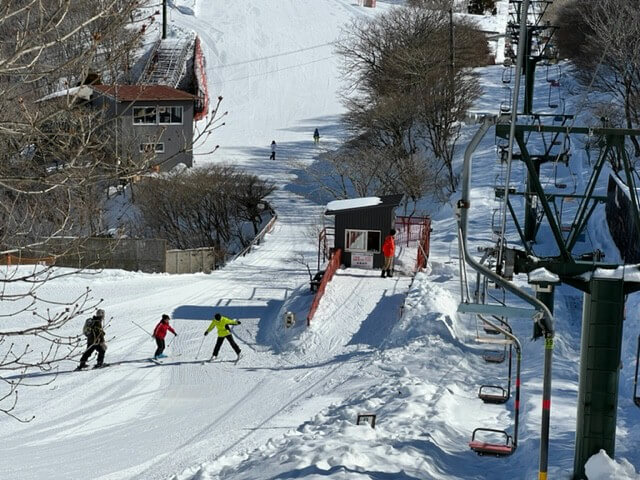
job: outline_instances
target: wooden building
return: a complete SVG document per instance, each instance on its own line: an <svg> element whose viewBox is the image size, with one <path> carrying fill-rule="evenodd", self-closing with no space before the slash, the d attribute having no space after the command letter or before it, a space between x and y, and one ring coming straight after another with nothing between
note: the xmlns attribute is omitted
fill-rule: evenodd
<svg viewBox="0 0 640 480"><path fill-rule="evenodd" d="M183 164L191 168L193 164L193 133L194 107L197 97L187 92L163 85L91 85L94 92L91 99L92 105L106 110L106 117L116 121L116 153L122 157L128 156L134 161L143 157L151 157L151 165L155 165L158 170L167 171L179 164Z"/></svg>
<svg viewBox="0 0 640 480"><path fill-rule="evenodd" d="M376 197L367 197L332 201L327 204L325 215L331 215L335 217L335 238L334 247L342 249L342 262L346 267L373 268L382 268L384 260L381 248L384 239L395 224L395 210L403 199L403 194Z"/></svg>

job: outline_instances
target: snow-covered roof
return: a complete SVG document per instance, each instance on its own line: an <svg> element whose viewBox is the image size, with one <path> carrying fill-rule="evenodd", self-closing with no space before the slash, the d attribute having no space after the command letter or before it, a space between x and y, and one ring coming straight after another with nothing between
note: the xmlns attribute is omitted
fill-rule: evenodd
<svg viewBox="0 0 640 480"><path fill-rule="evenodd" d="M383 201L378 197L361 197L363 198L358 198L341 200L337 200L329 202L326 207L327 211L339 211L372 206L379 205Z"/></svg>
<svg viewBox="0 0 640 480"><path fill-rule="evenodd" d="M91 96L92 91L90 86L86 85L82 85L80 86L72 87L55 92L45 96L37 100L37 102L47 101L56 98L67 96L76 97L80 98L84 100L89 100Z"/></svg>
<svg viewBox="0 0 640 480"><path fill-rule="evenodd" d="M342 211L364 208L387 207L391 206L394 207L399 205L403 198L403 194L397 194L393 195L365 197L332 201L327 204L325 214L330 215Z"/></svg>
<svg viewBox="0 0 640 480"><path fill-rule="evenodd" d="M164 85L93 85L92 88L96 91L121 101L136 101L159 100L195 100L197 97L187 92Z"/></svg>

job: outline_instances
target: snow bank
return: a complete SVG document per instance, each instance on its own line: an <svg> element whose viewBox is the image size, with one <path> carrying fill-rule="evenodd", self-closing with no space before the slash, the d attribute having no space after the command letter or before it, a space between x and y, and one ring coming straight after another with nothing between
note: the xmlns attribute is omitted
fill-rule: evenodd
<svg viewBox="0 0 640 480"><path fill-rule="evenodd" d="M585 466L585 472L588 480L638 480L640 476L632 465L625 458L618 462L611 459L603 449L597 454L592 456L587 462Z"/></svg>

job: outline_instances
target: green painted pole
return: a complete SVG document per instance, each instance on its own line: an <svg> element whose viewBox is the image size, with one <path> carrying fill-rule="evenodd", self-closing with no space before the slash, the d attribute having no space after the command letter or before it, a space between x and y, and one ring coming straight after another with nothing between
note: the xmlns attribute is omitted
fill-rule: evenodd
<svg viewBox="0 0 640 480"><path fill-rule="evenodd" d="M584 464L593 455L604 449L610 457L614 458L618 394L619 372L620 366L624 308L624 281L620 279L593 278L590 282L590 292L584 295L579 388L573 480L581 480L585 478Z"/></svg>

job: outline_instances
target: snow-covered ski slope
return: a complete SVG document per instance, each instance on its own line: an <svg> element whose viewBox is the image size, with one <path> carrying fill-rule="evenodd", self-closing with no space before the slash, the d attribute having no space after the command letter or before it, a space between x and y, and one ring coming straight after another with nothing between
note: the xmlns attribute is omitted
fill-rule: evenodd
<svg viewBox="0 0 640 480"><path fill-rule="evenodd" d="M41 293L48 297L80 294L88 284L95 298L104 298L109 324L108 370L73 372L74 363L63 364L57 372L33 374L23 383L55 383L34 389L22 388L18 414L36 413L36 419L25 425L0 416L0 479L82 478L101 479L161 479L195 464L212 460L224 453L251 450L297 426L355 388L346 379L357 376L363 362L358 353L378 348L399 312L411 278L404 275L382 280L377 272L340 272L317 312L313 329L306 331L304 317L310 301L306 267L297 261L302 257L314 266L317 240L313 232L323 208L281 189L269 199L280 215L273 231L253 253L210 275L149 275L116 271L66 278L46 285ZM357 11L349 2L268 2L258 5L254 2L217 2L214 6L190 4L197 16L189 16L189 2L180 3L170 12L175 23L198 30L207 51L211 92L225 96L226 124L211 141L223 145L213 161L235 163L285 186L291 180L289 161L309 161L323 149L312 147L312 129L321 127L323 145L330 145L341 109L335 92L339 83L332 49L340 24ZM222 347L220 363L202 365L199 359L210 357L215 337L202 335L215 311L243 321L233 330L244 356L237 366L225 361L235 358L227 344ZM169 357L161 366L148 361L156 346L130 319L151 330L162 313L169 313L179 335L167 350ZM299 299L298 324L287 336L281 331L283 305L292 294ZM279 145L277 162L267 162L272 137ZM240 68L218 68L220 64L240 63ZM80 331L82 318L69 328ZM201 157L200 165L213 160ZM258 57L267 59L241 63Z"/></svg>
<svg viewBox="0 0 640 480"><path fill-rule="evenodd" d="M206 50L210 94L224 96L225 123L199 151L222 145L214 157L196 156L196 163L229 162L276 182L281 188L269 199L280 214L275 228L256 251L209 275L153 275L116 271L65 278L45 286L42 293L61 300L90 288L96 298L102 298L110 321L107 361L116 364L104 370L71 373L75 363L62 364L53 384L20 391L19 415L36 414L36 419L25 425L0 416L0 479L270 480L300 478L415 480L537 478L543 345L529 341L532 325L517 320L512 327L524 344L520 446L514 455L505 459L478 457L466 446L475 427L512 429L512 401L505 406L485 405L475 396L481 383L505 383L506 366L485 364L474 341L476 321L455 314L460 293L455 222L450 208L435 211L430 272L418 275L411 286L409 276L380 279L377 272L351 269L337 272L309 329L303 318L310 302L306 269L298 260L302 257L314 267L316 248L315 230L322 208L287 189L299 164L310 163L341 138L338 62L331 49L341 26L358 15L374 15L404 2L378 0L376 10L358 7L355 0L173 0L170 12L172 24L197 31ZM572 466L579 351L581 296L574 290L562 287L556 299L558 333L555 352L549 479L568 478ZM637 299L629 298L621 380L617 455L628 460L611 465L596 457L593 479L637 479L640 414L631 401L635 338L638 328ZM489 134L475 156L470 240L473 248L489 244L494 178L497 172L493 139ZM214 339L202 335L215 311L243 320L233 331L244 355L234 367L232 349L223 344L219 363L201 365L200 359L210 357ZM163 366L148 361L156 346L130 319L151 330L162 313L169 313L179 335L169 348ZM496 113L503 95L499 66L482 70L485 94L475 108ZM614 256L601 214L594 219L589 240ZM579 154L572 159L572 172L560 169L560 180L585 182L587 165ZM376 413L376 429L354 425L357 413ZM281 316L286 310L297 313L297 325L285 330ZM43 383L55 377L45 373L26 378L28 383ZM270 141L279 142L277 161L268 161ZM317 126L322 136L320 147L314 147L311 135ZM545 104L547 91L539 90L538 106ZM79 332L83 318L69 328Z"/></svg>

